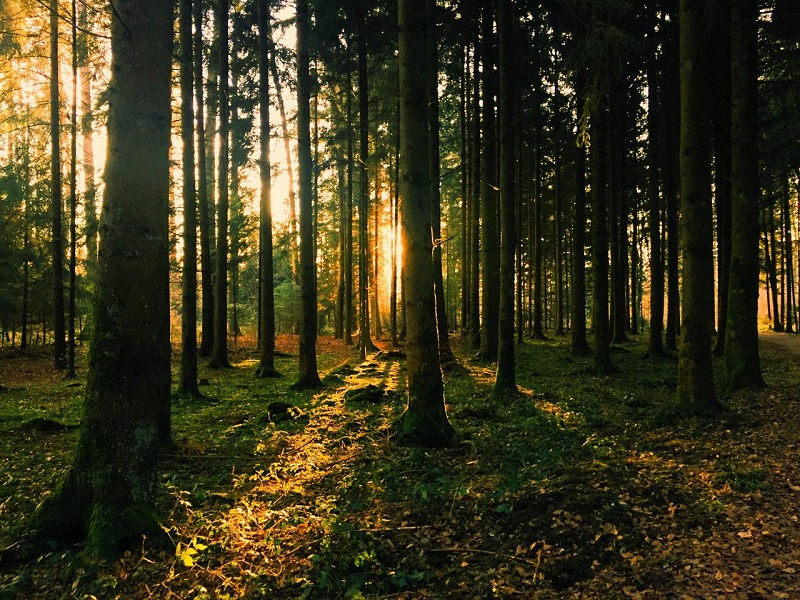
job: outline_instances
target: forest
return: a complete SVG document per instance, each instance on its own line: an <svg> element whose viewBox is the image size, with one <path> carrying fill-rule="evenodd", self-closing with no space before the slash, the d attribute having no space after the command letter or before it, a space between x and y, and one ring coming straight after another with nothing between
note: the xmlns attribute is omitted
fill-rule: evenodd
<svg viewBox="0 0 800 600"><path fill-rule="evenodd" d="M0 15L0 600L63 598L695 598L800 598L800 390L800 68L800 0L293 0L2 0Z"/></svg>

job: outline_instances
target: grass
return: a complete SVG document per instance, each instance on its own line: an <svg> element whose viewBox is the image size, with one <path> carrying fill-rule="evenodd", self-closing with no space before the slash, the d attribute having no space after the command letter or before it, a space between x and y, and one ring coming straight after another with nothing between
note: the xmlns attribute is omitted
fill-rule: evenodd
<svg viewBox="0 0 800 600"><path fill-rule="evenodd" d="M663 420L663 408L673 400L676 361L645 359L645 346L634 341L613 355L620 372L603 378L589 375L590 358L571 356L565 339L527 343L518 348L518 395L492 396L493 365L470 362L465 352L458 355L464 367L444 377L450 418L465 440L459 448L433 451L396 446L390 438L390 425L404 409L403 357L378 355L360 365L355 350L323 338L318 363L327 387L317 392L293 392L296 358L278 358L279 379L255 379L256 353L246 346L232 357L234 369L199 371L205 400L173 399L174 451L162 457L158 511L176 546L174 554L134 547L115 565L97 565L74 549L55 549L29 562L0 563L0 597L47 598L54 588L82 597L276 598L501 597L602 596L607 585L629 586L633 592L662 593L674 578L688 564L705 564L693 543L710 530L735 535L744 530L751 495L783 500L771 458L752 455L753 440L771 440L747 419L771 406L768 395L735 398L732 404L739 417L731 421ZM0 395L0 447L4 475L0 483L2 547L12 546L25 518L68 466L77 431L46 432L23 427L36 417L72 425L79 424L81 389L51 373L46 355L5 356L0 377L9 389Z"/></svg>

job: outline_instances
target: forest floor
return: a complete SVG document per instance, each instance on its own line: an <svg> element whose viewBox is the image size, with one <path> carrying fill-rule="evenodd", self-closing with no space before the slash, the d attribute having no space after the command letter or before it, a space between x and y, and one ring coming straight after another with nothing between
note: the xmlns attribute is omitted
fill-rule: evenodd
<svg viewBox="0 0 800 600"><path fill-rule="evenodd" d="M35 506L62 476L76 444L84 379L65 380L51 370L51 358L42 351L0 354L0 551L0 599L77 598L638 598L800 598L800 336L764 333L762 339L763 373L770 387L724 399L731 412L716 420L677 419L667 410L676 382L676 360L647 360L643 343L632 341L613 348L619 374L598 378L589 373L590 358L570 356L566 339L526 343L519 348L517 367L520 395L497 399L490 395L494 365L472 362L467 353L457 352L462 366L445 374L449 416L465 441L456 449L435 451L397 446L389 437L390 426L403 410L403 356L385 351L361 363L353 349L329 338L320 340L319 363L325 387L316 393L290 391L296 372L296 357L280 358L281 379L255 380L256 352L245 345L232 355L234 369L213 371L201 367L204 401L174 400L174 450L162 456L158 513L176 546L173 553L138 545L113 564L96 563L74 547L27 555L17 540ZM281 338L280 347L292 354L291 338Z"/></svg>

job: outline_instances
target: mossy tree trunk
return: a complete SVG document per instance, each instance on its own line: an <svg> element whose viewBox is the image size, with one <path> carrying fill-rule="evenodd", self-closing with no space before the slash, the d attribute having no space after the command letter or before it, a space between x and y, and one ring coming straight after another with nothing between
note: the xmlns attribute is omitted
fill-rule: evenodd
<svg viewBox="0 0 800 600"><path fill-rule="evenodd" d="M169 238L168 217L170 114L173 3L163 0L145 3L134 0L117 0L112 17L112 78L109 85L108 156L105 173L106 193L101 225L97 290L94 309L94 326L82 426L74 461L58 491L41 504L34 519L40 539L54 538L68 543L87 539L91 552L113 557L124 542L136 540L142 534L157 535L160 530L153 515L161 407L169 406L170 376L168 265Z"/></svg>
<svg viewBox="0 0 800 600"><path fill-rule="evenodd" d="M311 117L310 113L311 83L309 71L309 13L308 0L297 0L297 71L298 137L299 192L300 270L301 313L299 347L299 373L296 388L314 388L320 385L316 359L317 317L313 231L312 178L311 137L310 133Z"/></svg>
<svg viewBox="0 0 800 600"><path fill-rule="evenodd" d="M732 169L733 183L731 265L729 283L728 316L725 345L725 375L726 391L732 392L749 387L763 387L758 346L758 305L760 262L759 247L759 214L757 67L758 3L754 0L732 0L732 30Z"/></svg>
<svg viewBox="0 0 800 600"><path fill-rule="evenodd" d="M419 69L426 62L426 0L400 0L398 7L399 29L400 109L401 136L399 181L401 202L401 220L405 290L404 304L407 317L407 407L397 425L400 442L429 447L447 447L455 444L457 437L446 416L442 375L439 360L434 297L428 150L426 77Z"/></svg>
<svg viewBox="0 0 800 600"><path fill-rule="evenodd" d="M500 129L500 219L501 229L500 266L500 290L498 360L494 388L494 393L516 392L515 363L515 334L514 323L516 224L515 171L514 101L513 83L515 79L515 56L513 46L512 11L511 0L498 0L498 16L500 99L499 113Z"/></svg>
<svg viewBox="0 0 800 600"><path fill-rule="evenodd" d="M681 337L679 351L677 401L680 408L690 413L703 414L713 413L720 408L715 392L713 375L711 337L714 325L713 232L711 184L710 103L708 82L709 72L708 17L706 4L691 0L681 0L679 17L680 29L680 88L681 100L680 171L682 275L681 302Z"/></svg>
<svg viewBox="0 0 800 600"><path fill-rule="evenodd" d="M192 0L181 0L179 21L180 51L181 130L182 144L184 231L184 248L182 282L182 307L181 372L180 393L190 397L200 397L197 378L197 226L194 136L193 75Z"/></svg>

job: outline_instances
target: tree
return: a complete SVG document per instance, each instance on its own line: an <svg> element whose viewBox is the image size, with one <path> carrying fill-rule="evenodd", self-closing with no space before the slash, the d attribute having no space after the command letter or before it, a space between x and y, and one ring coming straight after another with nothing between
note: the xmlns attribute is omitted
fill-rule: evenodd
<svg viewBox="0 0 800 600"><path fill-rule="evenodd" d="M500 229L501 237L500 260L500 296L499 319L498 360L494 389L494 393L499 393L516 390L515 364L514 293L516 234L515 212L516 208L514 183L515 163L513 124L513 110L514 52L512 38L511 0L498 0L499 65L500 89Z"/></svg>
<svg viewBox="0 0 800 600"><path fill-rule="evenodd" d="M405 312L407 316L407 406L397 426L400 442L429 447L448 447L456 444L457 436L446 415L442 377L438 355L431 236L426 101L426 80L419 72L420 66L425 64L426 43L425 0L398 0L399 33L400 109L401 140L399 181L401 201L401 220L405 290Z"/></svg>
<svg viewBox="0 0 800 600"><path fill-rule="evenodd" d="M299 377L296 387L301 389L321 386L316 363L317 312L313 232L312 173L310 127L310 110L311 84L309 72L309 12L307 0L297 0L297 64L298 140L300 231L300 265L301 309L299 352Z"/></svg>
<svg viewBox="0 0 800 600"><path fill-rule="evenodd" d="M757 58L758 6L756 0L732 0L732 28L732 155L733 198L732 209L731 264L729 279L728 315L725 344L725 381L727 392L733 392L748 387L763 387L758 346L759 244L758 115L757 89L758 83Z"/></svg>
<svg viewBox="0 0 800 600"><path fill-rule="evenodd" d="M683 259L681 296L681 338L679 352L677 398L679 408L692 413L711 413L721 409L714 387L711 340L714 321L711 182L711 160L708 122L710 114L709 93L707 83L710 50L706 41L708 24L705 4L691 0L681 0L679 17L680 43L680 83L681 105L680 150L681 243Z"/></svg>
<svg viewBox="0 0 800 600"><path fill-rule="evenodd" d="M648 354L653 357L660 357L664 355L663 333L664 317L664 266L661 241L661 203L658 153L659 149L659 125L657 117L659 102L659 92L655 65L651 65L648 71L648 111L647 115L648 137L648 188L649 202L648 222L650 245L650 327L648 338Z"/></svg>
<svg viewBox="0 0 800 600"><path fill-rule="evenodd" d="M579 138L576 144L575 155L575 194L573 224L572 273L572 316L571 349L574 354L585 354L590 351L586 333L586 270L585 249L586 227L586 152L584 140ZM580 137L583 120L586 86L585 75L581 70L577 75L575 84L576 90L576 111L578 133Z"/></svg>
<svg viewBox="0 0 800 600"><path fill-rule="evenodd" d="M168 270L168 210L170 122L170 76L172 53L173 3L163 0L145 3L134 0L117 0L112 16L112 78L109 84L108 153L105 175L106 186L94 313L94 327L81 432L73 463L58 491L41 503L34 518L40 539L53 538L70 543L86 539L91 552L113 557L124 543L137 540L141 534L163 536L153 514L161 407L169 406L170 374Z"/></svg>
<svg viewBox="0 0 800 600"><path fill-rule="evenodd" d="M256 373L256 377L269 377L278 375L274 362L275 344L274 283L272 222L271 192L269 76L269 16L267 0L258 0L257 11L259 50L259 79L260 143L260 223L259 233L260 313L261 317L260 326L261 350L260 363Z"/></svg>
<svg viewBox="0 0 800 600"><path fill-rule="evenodd" d="M214 337L209 366L213 368L230 367L227 348L228 308L227 290L228 268L229 152L229 112L230 104L229 81L229 0L220 0L217 10L217 18L219 34L219 137L217 183L218 187L217 218L216 277L214 291Z"/></svg>
<svg viewBox="0 0 800 600"><path fill-rule="evenodd" d="M67 355L65 338L64 289L63 280L64 272L62 217L62 204L60 143L60 123L58 39L58 27L59 17L57 0L51 0L50 9L50 74L50 122L51 144L51 207L52 229L52 256L54 307L54 362L57 369L67 368Z"/></svg>
<svg viewBox="0 0 800 600"><path fill-rule="evenodd" d="M195 172L193 88L194 84L193 71L192 0L181 0L179 21L180 51L181 130L182 144L184 232L184 246L182 284L182 298L181 379L179 391L183 395L196 398L201 397L197 379L197 208ZM197 23L198 29L203 24Z"/></svg>
<svg viewBox="0 0 800 600"><path fill-rule="evenodd" d="M609 266L607 213L608 197L607 182L608 138L607 95L601 94L591 114L592 164L592 188L591 195L593 288L592 293L593 300L592 325L594 337L593 370L598 374L608 374L614 370L610 352L610 330L608 300L608 270Z"/></svg>

